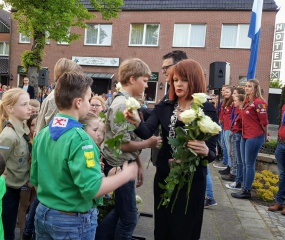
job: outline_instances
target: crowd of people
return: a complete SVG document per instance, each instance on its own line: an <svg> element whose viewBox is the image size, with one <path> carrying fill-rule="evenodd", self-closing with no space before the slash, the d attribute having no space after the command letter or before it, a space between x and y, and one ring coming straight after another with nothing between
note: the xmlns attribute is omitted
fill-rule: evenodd
<svg viewBox="0 0 285 240"><path fill-rule="evenodd" d="M131 239L138 220L135 193L135 188L142 186L144 179L144 171L140 153L142 149L152 148L152 160L156 168L153 185L154 197L154 234L156 240L200 239L204 208L216 205L209 167L199 163L194 174L188 207L185 212L187 188L183 186L177 195L176 204L173 209L159 205L166 178L170 170L169 162L172 158L173 147L167 140L176 136L175 127L184 126L180 114L191 108L194 93L206 93L206 85L205 76L200 63L188 58L184 51L173 51L163 56L162 70L170 90L151 110L143 106L138 113L127 111L126 100L131 97L137 98L144 106L144 94L151 71L147 64L140 59L134 58L123 61L120 65L118 72L120 87L117 92L98 95L91 92L92 79L85 76L81 67L74 62L65 58L59 59L54 68L55 87L49 91L42 104L28 93L28 78L22 88L15 88L8 90L3 94L0 106L0 198L2 198L2 215L3 229L0 223L0 239L11 240L15 238L15 228L18 220L22 239L81 239L124 240ZM208 99L203 105L204 114L221 125L222 132L206 141L189 140L187 147L210 163L217 159L219 145L223 161L214 163L214 167L218 167L223 180L232 182L225 185L234 191L232 197L246 199L251 198L251 190L255 172L255 163L259 149L265 141L269 140L267 132L267 105L262 97L258 80L248 80L244 88L235 88L224 84L221 92L222 98L214 94L209 94ZM283 210L285 197L284 190L284 163L281 163L284 155L285 127L279 129L279 144L276 153L277 164L283 170L275 205L269 208L270 211ZM115 208L97 226L98 210L103 203L103 196L114 191ZM118 112L123 112L127 121L137 128L133 131L127 131L125 126L117 122L115 118ZM105 145L106 141L114 139L120 135L124 136L118 149ZM115 151L120 151L119 158ZM285 123L284 116L281 123Z"/></svg>

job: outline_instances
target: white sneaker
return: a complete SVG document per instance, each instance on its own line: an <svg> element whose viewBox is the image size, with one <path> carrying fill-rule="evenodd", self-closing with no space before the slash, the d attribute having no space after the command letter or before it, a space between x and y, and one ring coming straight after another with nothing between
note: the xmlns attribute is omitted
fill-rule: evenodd
<svg viewBox="0 0 285 240"><path fill-rule="evenodd" d="M217 168L222 170L227 168L227 165L225 165L221 162L215 162L213 165L213 167Z"/></svg>
<svg viewBox="0 0 285 240"><path fill-rule="evenodd" d="M229 183L225 184L226 188L233 190L241 191L239 190L243 189L241 187L241 183L231 182L233 183Z"/></svg>

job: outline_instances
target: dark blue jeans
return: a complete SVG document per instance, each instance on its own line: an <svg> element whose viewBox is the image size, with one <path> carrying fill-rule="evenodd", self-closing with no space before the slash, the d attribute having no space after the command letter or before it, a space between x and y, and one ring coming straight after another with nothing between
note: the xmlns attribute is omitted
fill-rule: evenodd
<svg viewBox="0 0 285 240"><path fill-rule="evenodd" d="M15 230L17 218L20 195L20 193L21 189L14 189L9 187L8 186L5 194L2 200L2 219L4 231L4 236L5 240L14 240L15 236Z"/></svg>
<svg viewBox="0 0 285 240"><path fill-rule="evenodd" d="M102 221L101 221L96 230L96 234L95 239L98 240L114 240L115 238L115 233L117 225L119 218L119 216L115 208L114 207Z"/></svg>
<svg viewBox="0 0 285 240"><path fill-rule="evenodd" d="M97 216L98 212L96 208L91 209L86 213L79 213L67 214L63 212L49 208L40 203L39 204L36 211L35 222L36 239L42 240L63 239L87 239L93 240L95 237L95 233L97 225Z"/></svg>
<svg viewBox="0 0 285 240"><path fill-rule="evenodd" d="M284 204L285 200L285 145L278 143L275 153L275 155L277 162L279 173L279 189L275 198L275 201L280 204Z"/></svg>
<svg viewBox="0 0 285 240"><path fill-rule="evenodd" d="M136 204L135 181L129 181L129 182L125 184L116 190L115 191L115 209L119 216L119 218L116 229L115 234L115 240L131 240L133 232L136 226L138 219L138 214Z"/></svg>
<svg viewBox="0 0 285 240"><path fill-rule="evenodd" d="M39 203L39 199L38 201L37 197L36 195L30 207L29 213L28 213L25 224L23 240L25 240L25 237L29 237L33 235L34 235L35 230L34 225L34 220L36 212L36 209ZM33 239L35 239L35 236L33 236Z"/></svg>
<svg viewBox="0 0 285 240"><path fill-rule="evenodd" d="M255 175L255 166L256 160L259 150L265 141L265 135L263 134L257 137L247 139L241 138L240 148L241 150L241 156L243 164L243 179L244 187L243 185L244 190L251 190Z"/></svg>

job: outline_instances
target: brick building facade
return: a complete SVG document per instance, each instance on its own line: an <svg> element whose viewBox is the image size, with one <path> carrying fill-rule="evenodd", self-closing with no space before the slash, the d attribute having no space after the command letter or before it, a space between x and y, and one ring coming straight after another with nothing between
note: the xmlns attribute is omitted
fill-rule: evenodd
<svg viewBox="0 0 285 240"><path fill-rule="evenodd" d="M64 57L78 61L88 75L94 78L94 91L99 93L106 92L110 88L114 89L114 84L117 80L118 63L128 58L135 57L140 58L148 64L154 74L147 91L155 103L163 97L166 91L166 85L161 70L162 57L165 53L175 50L184 50L190 58L197 60L204 69L207 81L209 81L209 64L216 61L229 62L231 70L230 79L230 84L236 86L241 84L240 79L246 76L250 51L248 45L241 47L237 46L233 47L223 46L222 39L226 27L235 27L238 31L249 24L251 14L252 0L247 3L232 3L228 5L222 5L228 1L215 0L213 5L200 3L192 4L196 1L174 1L170 4L157 7L155 1L135 1L125 0L125 5L118 18L103 22L98 12L96 18L86 22L88 24L111 24L111 42L106 45L87 45L86 29L75 28L70 30L83 35L81 39L70 44L59 44L52 40L46 45L43 66L49 68L49 83L53 83L53 67L59 58ZM276 6L273 0L264 0L264 6L261 30L259 58L257 67L256 78L260 80L266 99L268 95L272 50L276 11ZM21 85L24 74L19 69L21 62L20 56L23 51L31 48L31 43L19 43L19 35L16 21L12 21L10 68L10 73L14 76L14 80L9 82L11 86ZM205 30L204 43L197 47L174 47L173 38L179 26L186 27L182 24L189 24L189 26L204 25ZM148 27L158 26L155 44L135 45L130 43L132 39L130 35L136 24ZM183 9L176 10L182 2L187 2ZM149 3L147 9L140 2ZM181 36L176 36L177 40Z"/></svg>

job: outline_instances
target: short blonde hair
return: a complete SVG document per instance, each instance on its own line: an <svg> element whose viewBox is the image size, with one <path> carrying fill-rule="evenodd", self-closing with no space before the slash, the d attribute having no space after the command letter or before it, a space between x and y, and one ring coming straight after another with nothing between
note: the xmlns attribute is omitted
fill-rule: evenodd
<svg viewBox="0 0 285 240"><path fill-rule="evenodd" d="M30 99L30 102L29 102L32 107L37 107L35 108L40 107L40 102L36 99Z"/></svg>
<svg viewBox="0 0 285 240"><path fill-rule="evenodd" d="M54 81L57 82L57 81L62 74L66 72L75 72L79 74L83 74L83 70L82 67L73 61L69 59L65 58L60 58L55 65L54 70Z"/></svg>
<svg viewBox="0 0 285 240"><path fill-rule="evenodd" d="M120 81L122 85L127 85L127 84L132 76L136 79L141 76L150 78L149 77L151 76L151 71L147 64L140 59L136 58L131 58L133 59L128 59L122 62L119 68L119 83Z"/></svg>

